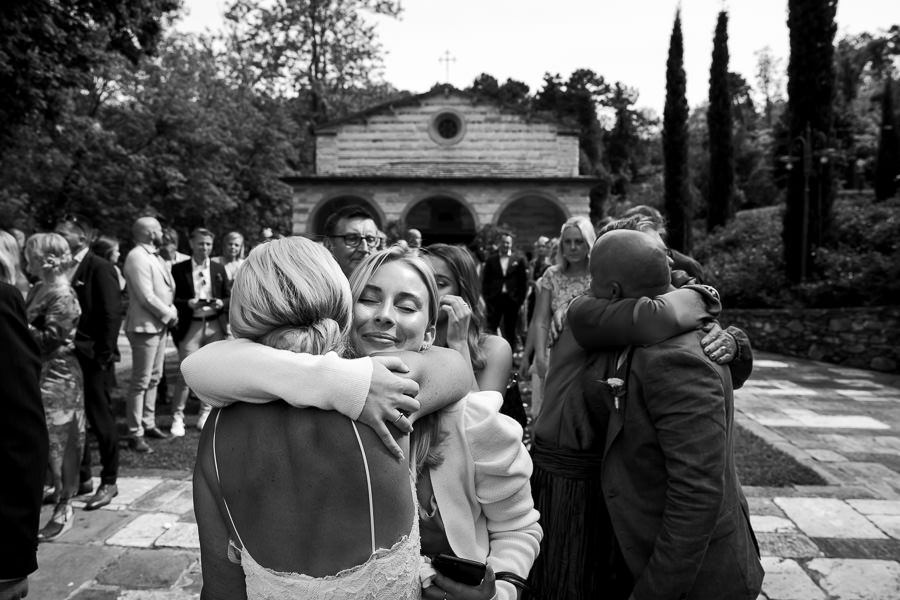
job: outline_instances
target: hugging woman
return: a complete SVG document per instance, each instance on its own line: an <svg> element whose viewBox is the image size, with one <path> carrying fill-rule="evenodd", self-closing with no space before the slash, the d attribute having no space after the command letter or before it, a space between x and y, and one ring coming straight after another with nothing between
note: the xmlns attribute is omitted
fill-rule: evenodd
<svg viewBox="0 0 900 600"><path fill-rule="evenodd" d="M485 579L478 585L468 586L440 575L428 576L423 598L516 598L516 589L506 581L494 582L493 571L508 571L525 578L537 553L541 535L530 491L531 460L521 442L522 431L518 424L498 412L502 399L498 392L467 392L473 381L471 368L456 351L433 347L438 309L438 295L430 267L421 259L398 247L372 254L358 266L350 280L353 293L353 323L350 329L350 342L360 354L407 351L400 356L418 379L421 409L405 417L395 409L397 423L415 422L427 413L442 409L432 418L418 422L411 442L412 468L416 475L419 522L422 529L422 552L427 555L446 553L487 563ZM302 406L305 396L326 396L319 391L307 394L290 390L310 390L339 384L301 371L293 376L290 365L306 364L299 354L266 348L256 343L228 341L207 346L187 359L181 368L188 382L200 396L216 403L272 401L275 389L285 393L287 402ZM270 371L293 380L273 382ZM290 544L306 545L306 538L296 538ZM239 308L237 303L232 306L232 322ZM461 362L465 373L454 372ZM458 389L461 381L467 389Z"/></svg>

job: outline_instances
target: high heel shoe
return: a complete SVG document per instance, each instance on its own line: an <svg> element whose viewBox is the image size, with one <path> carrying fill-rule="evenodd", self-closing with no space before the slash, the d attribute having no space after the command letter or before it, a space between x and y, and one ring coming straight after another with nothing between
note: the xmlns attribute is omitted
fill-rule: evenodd
<svg viewBox="0 0 900 600"><path fill-rule="evenodd" d="M38 534L38 540L41 542L46 542L54 540L70 529L74 521L74 510L70 502L66 502L57 506L51 518Z"/></svg>

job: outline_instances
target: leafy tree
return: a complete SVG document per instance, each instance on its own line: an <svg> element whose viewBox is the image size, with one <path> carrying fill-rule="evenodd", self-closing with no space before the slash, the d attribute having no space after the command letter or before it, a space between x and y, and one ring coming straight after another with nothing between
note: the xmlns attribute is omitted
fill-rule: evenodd
<svg viewBox="0 0 900 600"><path fill-rule="evenodd" d="M876 200L880 201L893 197L897 189L897 181L900 174L900 137L898 137L897 120L893 106L892 78L888 76L885 81L881 104L882 114L882 119L875 172L875 190Z"/></svg>
<svg viewBox="0 0 900 600"><path fill-rule="evenodd" d="M834 47L836 0L789 0L788 17L791 50L788 73L788 131L793 165L788 178L787 201L784 219L783 237L787 275L793 281L805 279L810 271L814 254L812 249L822 244L829 229L831 208L834 196L832 168L827 149L832 146L834 137L834 100L835 92Z"/></svg>
<svg viewBox="0 0 900 600"><path fill-rule="evenodd" d="M605 100L610 92L610 87L603 77L588 69L578 69L572 73L567 81L563 82L559 75L545 74L543 88L536 94L533 104L535 110L550 112L560 119L573 122L579 129L579 144L581 157L579 170L582 175L593 175L602 174L602 131L597 114L597 105Z"/></svg>
<svg viewBox="0 0 900 600"><path fill-rule="evenodd" d="M529 85L510 78L501 86L495 77L485 73L483 73L477 77L466 91L483 98L495 101L503 105L528 110L531 102Z"/></svg>
<svg viewBox="0 0 900 600"><path fill-rule="evenodd" d="M732 98L729 86L727 31L728 16L725 11L720 11L715 33L710 73L709 106L707 116L709 139L710 186L707 202L707 230L712 231L715 227L723 225L734 216L734 150L732 140Z"/></svg>
<svg viewBox="0 0 900 600"><path fill-rule="evenodd" d="M781 93L783 82L781 60L774 56L770 47L766 46L756 52L757 61L756 78L758 89L763 98L763 109L766 126L770 128L775 124L775 107L782 98Z"/></svg>
<svg viewBox="0 0 900 600"><path fill-rule="evenodd" d="M638 156L640 140L638 132L638 123L642 116L633 109L638 97L637 91L624 85L620 82L616 82L611 96L607 103L615 112L615 120L612 130L606 133L604 137L604 142L606 153L605 157L611 174L614 178L620 178L630 182L636 176L638 168ZM619 193L624 192L624 186L615 186L620 188Z"/></svg>
<svg viewBox="0 0 900 600"><path fill-rule="evenodd" d="M686 97L686 77L683 65L683 41L679 9L676 15L670 40L666 77L666 101L664 111L662 136L664 160L665 188L664 203L668 226L668 243L672 248L687 253L691 252L692 238L691 226L692 210L689 183L688 146L688 129L687 125L689 113Z"/></svg>
<svg viewBox="0 0 900 600"><path fill-rule="evenodd" d="M178 0L5 0L0 6L0 148L4 147L17 126L31 122L33 118L54 120L66 107L68 91L88 88L94 70L114 55L122 55L135 64L143 55L152 53L161 35L163 17L180 6Z"/></svg>
<svg viewBox="0 0 900 600"><path fill-rule="evenodd" d="M367 15L398 16L402 10L397 0L278 0L263 3L258 0L232 0L226 11L226 19L229 30L228 44L240 61L239 69L251 86L272 96L304 95L311 124L321 123L352 110L361 91L381 83L382 54L373 22L367 20Z"/></svg>

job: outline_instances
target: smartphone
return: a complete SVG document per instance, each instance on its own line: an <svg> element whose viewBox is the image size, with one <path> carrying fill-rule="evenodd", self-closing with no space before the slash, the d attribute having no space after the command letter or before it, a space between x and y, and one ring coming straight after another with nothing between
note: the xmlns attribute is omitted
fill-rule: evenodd
<svg viewBox="0 0 900 600"><path fill-rule="evenodd" d="M431 563L435 570L453 580L466 585L473 586L479 585L485 577L486 564L446 554L440 554L432 559Z"/></svg>

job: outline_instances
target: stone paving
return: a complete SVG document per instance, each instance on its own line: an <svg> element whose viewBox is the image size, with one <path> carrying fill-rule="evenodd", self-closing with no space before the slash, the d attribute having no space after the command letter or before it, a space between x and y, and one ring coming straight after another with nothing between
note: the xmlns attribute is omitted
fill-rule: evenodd
<svg viewBox="0 0 900 600"><path fill-rule="evenodd" d="M828 485L776 488L746 487L753 525L760 542L766 574L761 600L900 600L900 377L760 353L750 382L736 393L737 422L821 475ZM110 506L88 513L77 507L74 527L55 542L40 545L38 558L41 569L31 577L29 600L150 600L199 598L201 583L197 531L192 508L189 472L126 472L119 480L120 494ZM49 517L49 507L42 516L42 523Z"/></svg>

